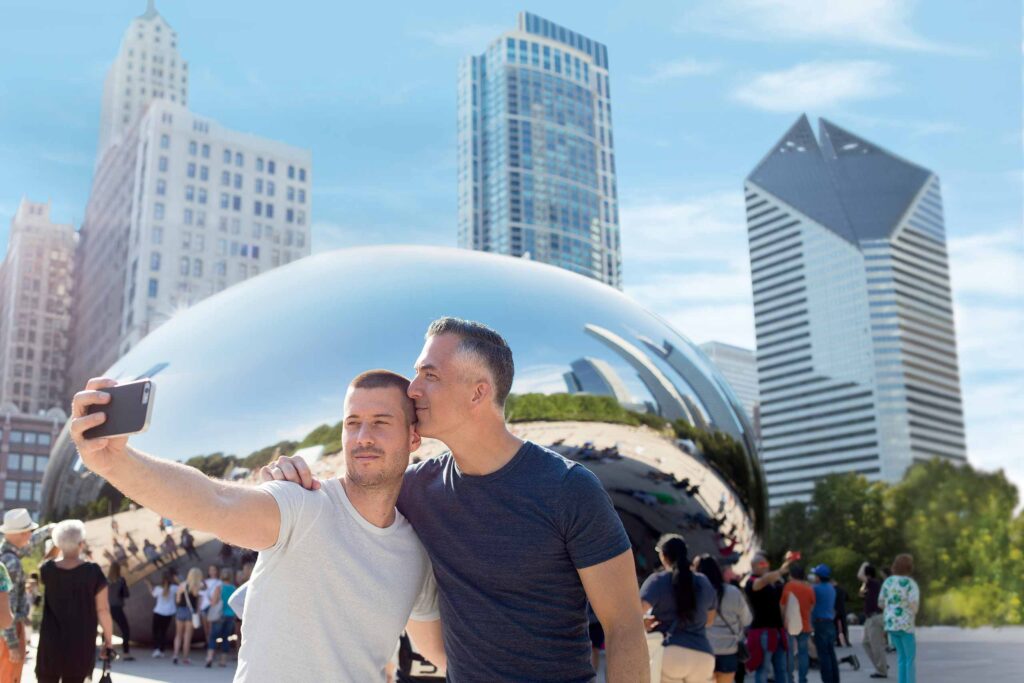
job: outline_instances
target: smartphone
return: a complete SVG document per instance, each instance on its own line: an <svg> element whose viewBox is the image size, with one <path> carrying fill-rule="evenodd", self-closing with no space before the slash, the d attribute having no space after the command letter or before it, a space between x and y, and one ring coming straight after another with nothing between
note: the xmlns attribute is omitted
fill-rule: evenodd
<svg viewBox="0 0 1024 683"><path fill-rule="evenodd" d="M155 393L155 385L149 378L101 389L112 398L107 404L96 404L86 407L87 415L103 411L107 417L104 423L83 432L83 436L89 439L142 433L148 429Z"/></svg>

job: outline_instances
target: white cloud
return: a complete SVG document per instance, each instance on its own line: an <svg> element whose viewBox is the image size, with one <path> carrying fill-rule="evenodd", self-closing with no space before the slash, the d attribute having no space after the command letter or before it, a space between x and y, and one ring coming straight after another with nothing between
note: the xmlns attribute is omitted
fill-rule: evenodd
<svg viewBox="0 0 1024 683"><path fill-rule="evenodd" d="M1019 229L1008 228L1001 230L954 238L947 241L951 265L951 278L958 297L974 295L1021 299L1024 295L1024 233Z"/></svg>
<svg viewBox="0 0 1024 683"><path fill-rule="evenodd" d="M891 68L880 62L863 60L855 61L808 62L780 71L762 73L754 77L752 81L737 88L732 95L738 101L756 108L776 112L799 112L832 108L853 101L876 98L892 93L897 90L890 80Z"/></svg>
<svg viewBox="0 0 1024 683"><path fill-rule="evenodd" d="M490 42L508 30L507 26L483 24L471 24L448 30L417 31L412 34L416 37L425 40L439 47L448 48L456 48L463 52L482 53Z"/></svg>
<svg viewBox="0 0 1024 683"><path fill-rule="evenodd" d="M914 30L910 23L914 0L707 0L683 16L678 25L680 31L697 30L738 39L779 42L797 41L835 43L856 43L905 50L964 54L970 52L960 47L941 44L923 37Z"/></svg>
<svg viewBox="0 0 1024 683"><path fill-rule="evenodd" d="M690 58L686 58L667 62L656 65L649 75L634 78L637 82L648 84L662 83L671 80L690 77L707 75L717 72L722 66L716 62L703 62Z"/></svg>
<svg viewBox="0 0 1024 683"><path fill-rule="evenodd" d="M680 201L669 201L656 197L623 202L621 217L625 239L623 259L627 265L625 291L645 307L663 317L680 332L698 343L715 339L753 349L753 314L742 190L720 191Z"/></svg>

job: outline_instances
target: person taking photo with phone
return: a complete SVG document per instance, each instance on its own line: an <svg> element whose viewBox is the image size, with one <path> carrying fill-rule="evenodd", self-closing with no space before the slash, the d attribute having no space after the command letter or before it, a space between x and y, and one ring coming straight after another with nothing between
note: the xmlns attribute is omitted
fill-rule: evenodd
<svg viewBox="0 0 1024 683"><path fill-rule="evenodd" d="M196 469L133 449L124 434L89 438L84 432L105 423L105 411L89 412L90 406L105 406L115 380L95 377L73 399L70 432L84 464L131 499L188 527L211 532L228 543L261 552L250 583L243 642L234 681L277 680L328 680L358 683L384 680L384 669L404 628L408 630L418 649L440 667L445 663L436 603L436 590L429 561L413 529L395 507L410 453L419 447L414 406L407 396L408 380L390 371L366 371L352 381L345 395L342 440L347 472L313 492L279 481L251 487L210 478Z"/></svg>

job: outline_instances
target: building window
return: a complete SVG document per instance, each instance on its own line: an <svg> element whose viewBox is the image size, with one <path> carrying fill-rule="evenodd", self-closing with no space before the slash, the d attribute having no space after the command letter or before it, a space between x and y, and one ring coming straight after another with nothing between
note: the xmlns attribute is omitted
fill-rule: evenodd
<svg viewBox="0 0 1024 683"><path fill-rule="evenodd" d="M228 209L230 204L230 196L226 193L221 193L220 198L220 208L224 209Z"/></svg>
<svg viewBox="0 0 1024 683"><path fill-rule="evenodd" d="M160 220L164 218L164 208L165 208L163 203L156 203L154 206L154 219Z"/></svg>
<svg viewBox="0 0 1024 683"><path fill-rule="evenodd" d="M264 161L262 157L257 157L256 160L256 170L260 172L264 171Z"/></svg>
<svg viewBox="0 0 1024 683"><path fill-rule="evenodd" d="M236 194L233 198L232 206L233 210L237 211L241 211L241 197Z"/></svg>
<svg viewBox="0 0 1024 683"><path fill-rule="evenodd" d="M185 199L188 201L194 201L195 189L193 185L187 185L185 188Z"/></svg>
<svg viewBox="0 0 1024 683"><path fill-rule="evenodd" d="M243 160L244 162L243 154L239 152L236 152L234 157L235 165L239 167L243 166Z"/></svg>
<svg viewBox="0 0 1024 683"><path fill-rule="evenodd" d="M267 203L266 206L266 215L268 218L272 218L274 214L273 213L273 204Z"/></svg>
<svg viewBox="0 0 1024 683"><path fill-rule="evenodd" d="M164 172L168 171L168 157L164 156L159 157L158 166L159 171Z"/></svg>
<svg viewBox="0 0 1024 683"><path fill-rule="evenodd" d="M154 226L152 229L152 241L154 245L158 245L162 243L162 237L163 231L161 226Z"/></svg>
<svg viewBox="0 0 1024 683"><path fill-rule="evenodd" d="M197 154L198 146L196 141L193 140L189 142L188 151L189 155L195 156Z"/></svg>
<svg viewBox="0 0 1024 683"><path fill-rule="evenodd" d="M263 190L263 180L260 178L256 178L254 184L254 189L257 194L262 194Z"/></svg>
<svg viewBox="0 0 1024 683"><path fill-rule="evenodd" d="M17 481L5 481L5 500L10 501L14 501L18 500L18 485Z"/></svg>
<svg viewBox="0 0 1024 683"><path fill-rule="evenodd" d="M305 236L303 232L297 230L296 235L296 245L299 247L305 247Z"/></svg>
<svg viewBox="0 0 1024 683"><path fill-rule="evenodd" d="M267 181L266 186L266 194L269 196L274 196L275 192L275 185L273 181Z"/></svg>
<svg viewBox="0 0 1024 683"><path fill-rule="evenodd" d="M274 174L275 172L276 165L274 160L268 160L268 163L267 170L269 174Z"/></svg>
<svg viewBox="0 0 1024 683"><path fill-rule="evenodd" d="M262 214L262 201L254 201L254 215L261 216Z"/></svg>
<svg viewBox="0 0 1024 683"><path fill-rule="evenodd" d="M169 142L170 142L168 134L162 134L160 140L160 146L163 150L169 148Z"/></svg>
<svg viewBox="0 0 1024 683"><path fill-rule="evenodd" d="M298 195L299 203L303 203L303 205L306 201L306 195L305 190L300 188L298 191Z"/></svg>
<svg viewBox="0 0 1024 683"><path fill-rule="evenodd" d="M235 173L234 176L234 189L242 189L242 175Z"/></svg>
<svg viewBox="0 0 1024 683"><path fill-rule="evenodd" d="M291 223L295 222L294 221L294 213L293 209L287 207L286 212L286 222Z"/></svg>
<svg viewBox="0 0 1024 683"><path fill-rule="evenodd" d="M207 204L207 190L204 188L199 188L198 193L198 202L201 204Z"/></svg>
<svg viewBox="0 0 1024 683"><path fill-rule="evenodd" d="M286 196L288 201L294 201L295 196L294 187L288 186L286 190Z"/></svg>
<svg viewBox="0 0 1024 683"><path fill-rule="evenodd" d="M299 225L305 225L305 212L299 209L296 216L296 223Z"/></svg>
<svg viewBox="0 0 1024 683"><path fill-rule="evenodd" d="M148 297L153 298L157 297L158 291L158 280L155 278L150 278L148 285Z"/></svg>
<svg viewBox="0 0 1024 683"><path fill-rule="evenodd" d="M156 182L156 194L162 196L166 195L166 182L162 179L158 179Z"/></svg>
<svg viewBox="0 0 1024 683"><path fill-rule="evenodd" d="M306 179L306 171L304 168L300 168L299 171L299 180L301 181L305 181Z"/></svg>
<svg viewBox="0 0 1024 683"><path fill-rule="evenodd" d="M151 270L155 272L160 270L161 256L160 252L155 251L151 253Z"/></svg>
<svg viewBox="0 0 1024 683"><path fill-rule="evenodd" d="M202 277L202 260L196 257L193 261L193 273L192 273L194 277Z"/></svg>
<svg viewBox="0 0 1024 683"><path fill-rule="evenodd" d="M289 165L287 174L289 179L294 179L295 177L295 168L293 165Z"/></svg>
<svg viewBox="0 0 1024 683"><path fill-rule="evenodd" d="M180 263L180 275L185 276L189 275L190 270L191 262L188 256L182 256Z"/></svg>
<svg viewBox="0 0 1024 683"><path fill-rule="evenodd" d="M210 145L208 144L203 144L202 147L201 154L203 158L209 158L210 154Z"/></svg>
<svg viewBox="0 0 1024 683"><path fill-rule="evenodd" d="M228 148L223 151L223 164L231 164L232 153Z"/></svg>
<svg viewBox="0 0 1024 683"><path fill-rule="evenodd" d="M257 245L253 245L252 248L252 256L255 260L259 258L259 246Z"/></svg>
<svg viewBox="0 0 1024 683"><path fill-rule="evenodd" d="M192 178L196 178L196 164L193 162L189 162L187 166L187 177Z"/></svg>
<svg viewBox="0 0 1024 683"><path fill-rule="evenodd" d="M209 180L209 170L208 166L200 166L200 180L205 181Z"/></svg>
<svg viewBox="0 0 1024 683"><path fill-rule="evenodd" d="M226 171L222 171L221 178L221 186L230 186L231 176L230 172L225 170Z"/></svg>

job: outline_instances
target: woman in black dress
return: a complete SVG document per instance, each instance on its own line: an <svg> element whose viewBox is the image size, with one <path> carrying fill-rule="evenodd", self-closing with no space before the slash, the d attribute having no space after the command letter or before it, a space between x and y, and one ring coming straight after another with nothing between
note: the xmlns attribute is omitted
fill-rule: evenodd
<svg viewBox="0 0 1024 683"><path fill-rule="evenodd" d="M112 623L108 602L107 581L100 567L95 563L83 561L80 556L85 544L85 526L80 520L66 520L56 525L52 535L55 543L62 553L60 559L47 561L40 566L40 579L46 590L35 672L39 683L80 683L92 674L96 656L95 644L97 623L103 627L104 645L101 657L106 657L112 646Z"/></svg>

